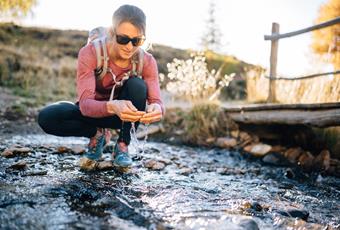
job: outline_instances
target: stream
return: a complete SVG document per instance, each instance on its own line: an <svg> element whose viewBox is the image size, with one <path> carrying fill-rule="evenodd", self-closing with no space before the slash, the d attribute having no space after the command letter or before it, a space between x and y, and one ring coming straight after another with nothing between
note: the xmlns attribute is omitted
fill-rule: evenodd
<svg viewBox="0 0 340 230"><path fill-rule="evenodd" d="M115 169L91 172L86 172L79 169L78 162L81 155L71 151L60 151L61 147L72 148L85 148L88 141L86 138L63 138L46 135L26 135L0 139L0 153L11 146L27 147L31 150L26 154L19 154L10 158L0 157L0 229L207 229L211 230L218 229L340 229L340 179L316 174L305 174L298 168L291 168L266 165L259 159L241 152L219 149L194 148L185 146L175 146L163 143L147 142L143 154L132 151L134 165L129 171L124 173ZM145 168L146 162L152 161L160 163L164 167L156 168ZM104 156L106 161L110 159L110 153L106 152Z"/></svg>

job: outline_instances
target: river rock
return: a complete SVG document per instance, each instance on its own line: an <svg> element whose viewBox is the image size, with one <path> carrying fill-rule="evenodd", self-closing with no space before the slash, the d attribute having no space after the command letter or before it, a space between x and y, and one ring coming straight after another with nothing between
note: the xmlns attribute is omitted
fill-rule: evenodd
<svg viewBox="0 0 340 230"><path fill-rule="evenodd" d="M305 210L291 209L287 210L284 211L280 210L279 209L278 213L284 216L296 218L299 218L303 220L307 221L307 220L309 216L309 212Z"/></svg>
<svg viewBox="0 0 340 230"><path fill-rule="evenodd" d="M296 163L297 162L299 157L302 153L303 151L302 149L298 147L299 148L290 148L284 152L284 156L292 163Z"/></svg>
<svg viewBox="0 0 340 230"><path fill-rule="evenodd" d="M251 230L259 230L259 228L256 222L252 219L242 219L239 223L238 225L242 228L240 229Z"/></svg>
<svg viewBox="0 0 340 230"><path fill-rule="evenodd" d="M23 170L27 168L27 164L26 161L20 161L8 167L9 169L18 170Z"/></svg>
<svg viewBox="0 0 340 230"><path fill-rule="evenodd" d="M324 150L314 159L313 164L313 168L317 169L315 170L323 171L323 170L327 171L329 169L330 165L330 154L328 150Z"/></svg>
<svg viewBox="0 0 340 230"><path fill-rule="evenodd" d="M14 157L14 153L9 149L5 149L1 154L1 156L8 158L13 157Z"/></svg>
<svg viewBox="0 0 340 230"><path fill-rule="evenodd" d="M65 146L58 146L57 149L57 153L61 153L59 154L71 152L71 149Z"/></svg>
<svg viewBox="0 0 340 230"><path fill-rule="evenodd" d="M299 156L298 163L300 165L305 169L310 170L313 165L314 157L310 152L305 152L303 153Z"/></svg>
<svg viewBox="0 0 340 230"><path fill-rule="evenodd" d="M73 153L79 155L83 154L84 152L85 154L85 150L86 151L84 147L79 145L75 145L77 146L72 146L71 150L72 152Z"/></svg>
<svg viewBox="0 0 340 230"><path fill-rule="evenodd" d="M98 162L97 167L99 170L108 170L113 169L113 165L112 161L100 161L102 162Z"/></svg>
<svg viewBox="0 0 340 230"><path fill-rule="evenodd" d="M179 174L187 176L188 176L194 171L190 168L186 167L182 168L181 167Z"/></svg>
<svg viewBox="0 0 340 230"><path fill-rule="evenodd" d="M234 130L230 132L230 133L233 138L238 138L239 136L240 131L238 130Z"/></svg>
<svg viewBox="0 0 340 230"><path fill-rule="evenodd" d="M272 147L271 146L266 144L263 144L259 143L261 144L256 144L248 146L247 146L243 149L248 152L257 157L261 157L265 155L269 152L270 152Z"/></svg>
<svg viewBox="0 0 340 230"><path fill-rule="evenodd" d="M17 155L27 155L31 150L30 148L26 147L11 147L9 148L4 150L1 155L4 157L8 157L7 158L16 156Z"/></svg>
<svg viewBox="0 0 340 230"><path fill-rule="evenodd" d="M86 157L82 157L81 159L80 157L79 165L82 170L90 171L95 170L97 166L97 162Z"/></svg>
<svg viewBox="0 0 340 230"><path fill-rule="evenodd" d="M267 155L263 157L262 161L267 164L278 166L286 166L290 165L290 163L282 154L274 152L274 153L267 154Z"/></svg>
<svg viewBox="0 0 340 230"><path fill-rule="evenodd" d="M165 166L165 164L161 162L154 160L148 160L150 161L146 161L144 164L145 167L152 170L162 170Z"/></svg>
<svg viewBox="0 0 340 230"><path fill-rule="evenodd" d="M217 138L216 142L216 146L217 146L221 148L232 148L236 146L237 144L237 140L234 138L224 137L221 137Z"/></svg>

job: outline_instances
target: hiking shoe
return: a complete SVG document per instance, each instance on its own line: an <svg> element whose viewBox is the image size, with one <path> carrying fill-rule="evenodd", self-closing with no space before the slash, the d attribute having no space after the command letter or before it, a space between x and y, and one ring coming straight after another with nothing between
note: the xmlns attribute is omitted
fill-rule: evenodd
<svg viewBox="0 0 340 230"><path fill-rule="evenodd" d="M113 164L118 167L124 167L122 168L129 167L132 165L132 159L129 157L128 152L128 146L123 142L117 142L114 148L113 159Z"/></svg>
<svg viewBox="0 0 340 230"><path fill-rule="evenodd" d="M85 158L92 160L97 161L101 158L103 151L104 146L109 143L111 137L111 133L110 130L102 129L98 129L96 134L94 137L90 138L90 141L88 145L88 149L86 153L84 155Z"/></svg>

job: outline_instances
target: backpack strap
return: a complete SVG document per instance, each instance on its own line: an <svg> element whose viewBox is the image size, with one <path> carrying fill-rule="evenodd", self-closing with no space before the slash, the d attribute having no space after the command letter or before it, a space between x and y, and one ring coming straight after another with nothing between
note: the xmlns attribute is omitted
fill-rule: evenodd
<svg viewBox="0 0 340 230"><path fill-rule="evenodd" d="M133 57L131 63L132 61L132 67L131 74L138 77L142 78L143 62L144 57L144 53L143 49L139 49L138 51ZM137 67L138 65L138 69Z"/></svg>
<svg viewBox="0 0 340 230"><path fill-rule="evenodd" d="M97 80L101 80L104 77L108 70L108 62L109 60L107 51L106 46L106 38L100 38L92 41L93 44L95 48L97 60L97 66L95 70L95 73Z"/></svg>

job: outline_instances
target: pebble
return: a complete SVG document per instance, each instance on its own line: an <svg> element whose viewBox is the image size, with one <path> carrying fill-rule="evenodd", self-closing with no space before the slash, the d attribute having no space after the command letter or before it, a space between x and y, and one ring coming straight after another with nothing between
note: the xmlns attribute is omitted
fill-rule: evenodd
<svg viewBox="0 0 340 230"><path fill-rule="evenodd" d="M239 223L238 225L243 229L250 230L259 230L259 228L256 222L252 219L242 219Z"/></svg>
<svg viewBox="0 0 340 230"><path fill-rule="evenodd" d="M2 153L1 155L4 157L10 158L8 157L14 157L16 155L27 155L31 150L30 148L26 147L10 147L12 148L5 149Z"/></svg>
<svg viewBox="0 0 340 230"><path fill-rule="evenodd" d="M313 166L316 170L321 171L325 170L326 172L329 169L330 165L330 154L328 150L323 150L314 160L313 162Z"/></svg>
<svg viewBox="0 0 340 230"><path fill-rule="evenodd" d="M291 209L290 210L282 211L278 211L278 213L284 216L296 218L299 218L303 220L307 221L307 220L309 216L309 212L305 210Z"/></svg>
<svg viewBox="0 0 340 230"><path fill-rule="evenodd" d="M154 160L149 160L145 162L144 165L147 168L153 170L162 170L165 166L165 164L161 162Z"/></svg>
<svg viewBox="0 0 340 230"><path fill-rule="evenodd" d="M232 148L236 146L237 144L237 140L235 138L225 137L219 137L221 138L217 138L215 145L218 147L223 148Z"/></svg>
<svg viewBox="0 0 340 230"><path fill-rule="evenodd" d="M112 161L100 161L102 162L98 162L97 167L99 170L109 170L114 168L113 165Z"/></svg>
<svg viewBox="0 0 340 230"><path fill-rule="evenodd" d="M261 157L265 155L269 152L270 152L272 147L271 146L266 144L261 144L255 144L246 146L244 149L246 151L257 157Z"/></svg>
<svg viewBox="0 0 340 230"><path fill-rule="evenodd" d="M292 163L296 163L298 159L298 158L301 154L303 151L302 149L298 147L299 148L290 148L284 152L284 156Z"/></svg>
<svg viewBox="0 0 340 230"><path fill-rule="evenodd" d="M23 170L27 168L27 164L26 161L20 161L8 167L8 169L19 170Z"/></svg>
<svg viewBox="0 0 340 230"><path fill-rule="evenodd" d="M81 169L83 170L90 171L95 170L97 165L97 162L88 158L84 157L83 157L81 158L80 159L79 164Z"/></svg>
<svg viewBox="0 0 340 230"><path fill-rule="evenodd" d="M262 161L267 164L278 166L289 166L290 164L290 163L282 154L278 153L274 152L276 153L270 153L263 157Z"/></svg>

